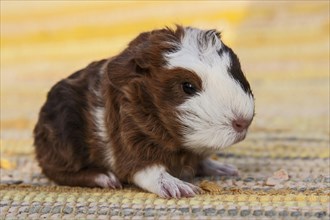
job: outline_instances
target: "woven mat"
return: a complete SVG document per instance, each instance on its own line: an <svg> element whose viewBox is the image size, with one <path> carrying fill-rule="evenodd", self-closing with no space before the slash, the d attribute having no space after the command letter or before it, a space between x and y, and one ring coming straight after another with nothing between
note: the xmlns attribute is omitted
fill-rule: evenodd
<svg viewBox="0 0 330 220"><path fill-rule="evenodd" d="M152 219L156 218L163 219L173 218L180 219L219 219L219 217L240 219L241 218L297 218L306 217L320 219L328 219L330 215L329 208L330 185L329 164L329 149L326 137L310 138L278 135L272 134L265 138L258 136L251 137L243 144L234 147L235 151L225 152L217 157L220 161L236 165L240 170L241 176L236 178L222 177L197 178L192 181L198 185L204 180L208 180L221 186L221 190L213 193L205 193L194 198L172 199L162 199L153 194L144 192L136 187L126 185L124 190L95 189L74 187L64 187L56 186L45 178L31 155L7 157L7 162L16 167L14 170L8 169L1 170L0 201L1 217L8 218L58 219L86 218L91 219L115 219L125 217L135 217L132 219L148 218ZM287 171L289 175L289 180L285 180L272 186L267 185L267 179L272 176L274 172L281 169ZM255 155L254 152L263 152Z"/></svg>
<svg viewBox="0 0 330 220"><path fill-rule="evenodd" d="M329 1L157 1L15 1L1 1L1 134L0 219L285 219L330 219L330 198L329 99ZM223 40L237 52L251 84L256 98L256 115L246 140L213 157L219 161L237 166L240 171L240 177L208 177L191 180L197 185L206 180L219 186L219 190L205 193L192 198L172 199L163 199L127 184L123 190L97 189L57 186L42 175L34 157L32 142L32 131L40 108L50 87L60 79L93 61L118 53L128 41L142 31L176 23L206 28L217 28L223 32ZM278 170L287 171L289 178L271 185L268 180Z"/></svg>

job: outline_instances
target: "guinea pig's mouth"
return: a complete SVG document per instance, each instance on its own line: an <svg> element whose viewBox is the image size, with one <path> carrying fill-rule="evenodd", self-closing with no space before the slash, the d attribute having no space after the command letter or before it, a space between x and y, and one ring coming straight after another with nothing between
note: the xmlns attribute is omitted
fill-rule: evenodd
<svg viewBox="0 0 330 220"><path fill-rule="evenodd" d="M231 140L233 141L229 142L223 146L219 147L219 146L214 149L217 149L218 151L231 146L235 144L244 140L246 136L247 132L245 131L246 132L236 133L235 134Z"/></svg>
<svg viewBox="0 0 330 220"><path fill-rule="evenodd" d="M239 142L244 140L246 136L246 133L248 132L244 132L242 133L238 133L235 138L234 141L233 145L234 144L235 144Z"/></svg>

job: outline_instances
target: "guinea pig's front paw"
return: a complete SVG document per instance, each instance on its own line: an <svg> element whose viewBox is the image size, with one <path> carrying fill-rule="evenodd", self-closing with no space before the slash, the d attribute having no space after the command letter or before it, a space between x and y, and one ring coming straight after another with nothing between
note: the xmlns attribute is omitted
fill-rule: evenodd
<svg viewBox="0 0 330 220"><path fill-rule="evenodd" d="M134 175L133 180L136 185L150 192L152 192L164 198L175 198L188 197L192 197L198 194L202 193L202 190L198 187L192 184L185 182L174 177L167 173L164 167L159 165L154 165L139 171Z"/></svg>
<svg viewBox="0 0 330 220"><path fill-rule="evenodd" d="M235 167L231 165L219 163L220 162L210 159L205 159L205 160L201 162L200 167L198 174L204 176L238 176L239 174L238 169Z"/></svg>
<svg viewBox="0 0 330 220"><path fill-rule="evenodd" d="M157 187L158 188L156 193L160 196L166 198L173 198L188 197L192 197L196 195L201 193L201 189L198 187L194 185L187 182L182 181L174 177L167 173L164 173L164 174L160 179L159 183Z"/></svg>
<svg viewBox="0 0 330 220"><path fill-rule="evenodd" d="M122 186L119 180L112 172L108 172L107 174L101 173L97 174L94 179L96 185L102 188L114 188L112 189L120 188L121 190Z"/></svg>

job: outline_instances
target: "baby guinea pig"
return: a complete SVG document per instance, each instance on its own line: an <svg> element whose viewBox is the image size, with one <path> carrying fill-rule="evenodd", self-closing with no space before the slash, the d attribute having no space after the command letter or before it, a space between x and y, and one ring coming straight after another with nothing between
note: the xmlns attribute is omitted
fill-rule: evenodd
<svg viewBox="0 0 330 220"><path fill-rule="evenodd" d="M40 112L38 121L34 130L34 142L37 160L44 174L52 180L61 185L110 188L121 188L123 183L132 183L141 188L165 198L191 197L199 193L201 189L185 181L196 175L237 175L236 167L222 164L209 158L211 154L244 139L254 115L254 99L250 86L241 69L239 60L233 51L222 42L219 33L214 30L202 30L190 27L178 26L174 29L166 28L143 33L129 43L128 47L117 56L96 62L62 80L52 87Z"/></svg>

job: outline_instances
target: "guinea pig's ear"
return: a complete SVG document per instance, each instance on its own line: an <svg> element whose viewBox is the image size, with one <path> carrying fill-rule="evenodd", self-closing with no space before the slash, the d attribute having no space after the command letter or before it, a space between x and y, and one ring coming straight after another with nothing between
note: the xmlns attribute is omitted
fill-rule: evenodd
<svg viewBox="0 0 330 220"><path fill-rule="evenodd" d="M134 71L138 74L144 75L149 73L149 69L150 65L147 61L148 60L145 56L145 52L148 47L148 41L151 34L150 32L146 32L142 33L137 37L129 43L129 47L132 54L131 53L132 56L131 63L133 66Z"/></svg>
<svg viewBox="0 0 330 220"><path fill-rule="evenodd" d="M138 74L145 75L149 74L150 70L150 65L143 57L137 56L133 58L133 63L135 72Z"/></svg>
<svg viewBox="0 0 330 220"><path fill-rule="evenodd" d="M146 56L146 48L148 47L148 43L146 42L144 43L142 43L137 46L136 46L132 61L134 67L134 71L138 74L143 75L148 75L150 72L150 68L151 66L149 60Z"/></svg>

